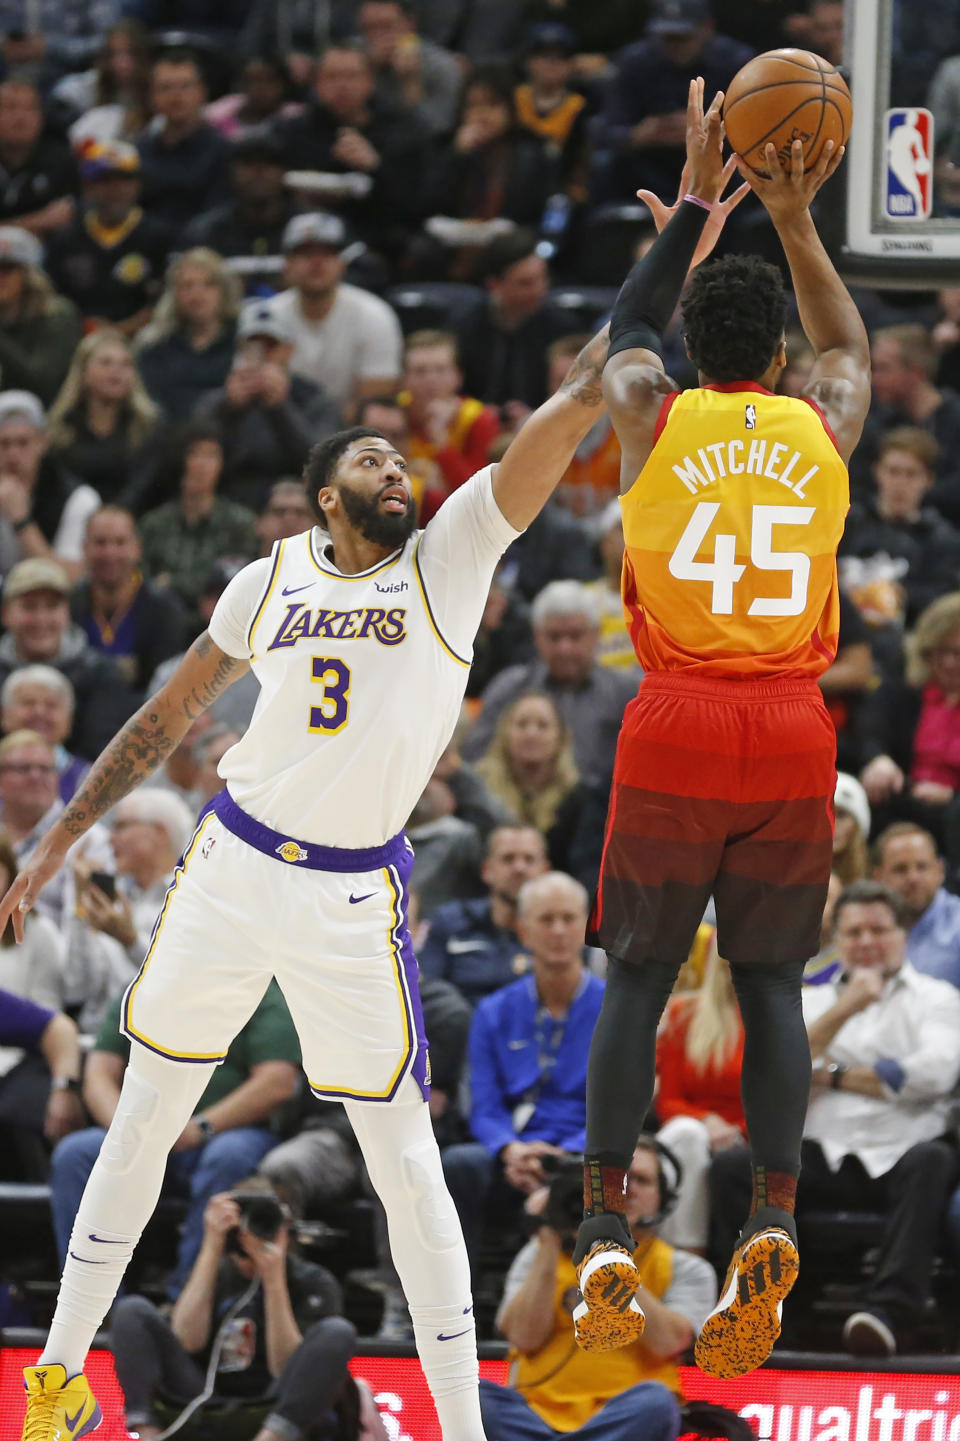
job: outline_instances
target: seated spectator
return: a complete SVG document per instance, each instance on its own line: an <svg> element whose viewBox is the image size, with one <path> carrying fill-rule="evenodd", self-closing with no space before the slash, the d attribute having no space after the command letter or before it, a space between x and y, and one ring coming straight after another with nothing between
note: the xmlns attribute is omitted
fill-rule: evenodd
<svg viewBox="0 0 960 1441"><path fill-rule="evenodd" d="M239 52L246 55L277 54L282 56L297 86L306 86L313 76L316 56L324 51L331 41L352 35L355 25L355 0L278 0L253 0L239 40Z"/></svg>
<svg viewBox="0 0 960 1441"><path fill-rule="evenodd" d="M413 458L433 461L439 470L445 490L450 493L488 463L489 450L500 429L498 414L480 401L462 394L463 376L458 360L456 336L449 332L424 330L415 332L407 338L405 348L403 386L399 399L407 411L410 424L410 453ZM436 506L421 508L420 522L426 525Z"/></svg>
<svg viewBox="0 0 960 1441"><path fill-rule="evenodd" d="M82 322L74 303L56 293L42 268L42 252L38 240L19 225L0 226L0 372L5 390L21 388L35 394L45 405L52 401L65 377L75 348L82 336Z"/></svg>
<svg viewBox="0 0 960 1441"><path fill-rule="evenodd" d="M178 475L178 497L145 514L141 523L144 571L160 586L169 587L187 611L189 627L199 630L198 602L207 577L215 562L228 558L242 562L255 558L258 552L254 513L247 508L217 494L224 463L224 444L221 430L213 420L199 419L186 423L172 439L171 470Z"/></svg>
<svg viewBox="0 0 960 1441"><path fill-rule="evenodd" d="M228 141L239 142L255 136L272 121L299 114L302 108L295 100L291 75L282 58L269 52L250 57L244 62L237 78L238 92L225 95L206 106L205 115L206 121Z"/></svg>
<svg viewBox="0 0 960 1441"><path fill-rule="evenodd" d="M47 269L57 289L75 303L91 327L113 326L127 337L135 335L149 319L160 291L173 236L163 224L139 207L140 163L136 147L124 142L90 142L80 152L79 165L82 188L82 206L69 225L53 234L47 244Z"/></svg>
<svg viewBox="0 0 960 1441"><path fill-rule="evenodd" d="M46 134L46 124L40 92L29 79L18 77L5 79L0 85L0 163L5 179L0 201L0 223L11 223L40 237L69 223L74 213L74 197L78 188L76 169L72 152L64 140Z"/></svg>
<svg viewBox="0 0 960 1441"><path fill-rule="evenodd" d="M0 1044L41 1056L48 1073L48 1098L43 1119L42 1131L46 1140L54 1144L84 1123L83 1107L79 1099L81 1056L76 1025L65 1014L0 989ZM18 1166L17 1129L22 1142L26 1128L4 1126L4 1142L0 1172L6 1180L22 1181L35 1179Z"/></svg>
<svg viewBox="0 0 960 1441"><path fill-rule="evenodd" d="M944 889L945 867L930 833L911 821L893 822L881 832L874 845L873 877L900 898L908 931L906 954L908 962L920 973L948 981L960 989L960 898Z"/></svg>
<svg viewBox="0 0 960 1441"><path fill-rule="evenodd" d="M701 984L696 991L675 993L669 1002L657 1040L657 1089L655 1107L661 1124L657 1137L679 1161L682 1168L675 1207L660 1228L660 1235L672 1244L705 1256L709 1232L709 1204L708 1181L711 1155L728 1147L743 1145L746 1127L740 1091L744 1033L728 964L717 954L715 938L711 943Z"/></svg>
<svg viewBox="0 0 960 1441"><path fill-rule="evenodd" d="M867 698L859 723L863 768L859 775L873 809L875 828L882 829L893 820L911 820L933 832L939 847L945 848L950 867L960 866L960 803L955 802L960 785L960 755L957 750L958 728L954 717L960 697L960 591L941 597L924 611L906 642L907 664L904 682L886 681Z"/></svg>
<svg viewBox="0 0 960 1441"><path fill-rule="evenodd" d="M463 745L464 757L475 760L488 748L503 710L518 696L533 689L551 695L571 734L578 773L586 780L603 779L610 773L625 704L636 694L635 678L598 664L596 657L599 633L595 604L584 586L575 581L556 581L545 587L534 603L532 614L537 660L510 667L490 683L482 698L482 708Z"/></svg>
<svg viewBox="0 0 960 1441"><path fill-rule="evenodd" d="M502 574L510 579L524 601L533 601L546 585L557 579L588 581L598 577L599 569L584 523L571 514L552 496L527 528L508 548L501 565ZM498 460L509 445L511 436L503 431L491 449L490 461Z"/></svg>
<svg viewBox="0 0 960 1441"><path fill-rule="evenodd" d="M819 985L835 980L840 974L840 967L834 935L834 915L836 902L845 887L835 872L831 872L828 887L827 897L822 918L819 949L817 955L807 962L804 970L803 985Z"/></svg>
<svg viewBox="0 0 960 1441"><path fill-rule="evenodd" d="M525 81L514 89L514 106L518 124L541 139L559 162L559 177L568 196L576 202L586 199L589 158L588 104L585 96L571 87L578 46L576 36L568 26L558 22L542 21L530 27L525 45L524 62Z"/></svg>
<svg viewBox="0 0 960 1441"><path fill-rule="evenodd" d="M525 663L533 652L528 606L514 583L516 568L510 562L497 566L474 642L472 665L466 691L468 699L478 698L497 674L509 666Z"/></svg>
<svg viewBox="0 0 960 1441"><path fill-rule="evenodd" d="M290 1215L263 1177L252 1177L210 1198L203 1213L203 1242L187 1282L168 1318L144 1296L128 1295L118 1301L111 1316L112 1347L118 1380L124 1395L126 1426L144 1441L155 1441L177 1411L208 1391L207 1380L217 1341L225 1334L220 1318L229 1313L228 1328L238 1329L251 1344L219 1360L215 1374L215 1399L239 1398L238 1434L265 1438L313 1435L316 1418L354 1417L361 1384L353 1381L346 1367L355 1350L356 1329L341 1314L342 1300L338 1283L326 1268L298 1257L294 1248ZM238 1196L273 1200L282 1219L271 1240L251 1229ZM381 1422L374 1432L378 1441L387 1441ZM357 1432L357 1422L345 1422L348 1435ZM245 1426L244 1406L256 1406Z"/></svg>
<svg viewBox="0 0 960 1441"><path fill-rule="evenodd" d="M671 194L684 160L687 91L691 78L703 76L707 95L727 88L734 75L751 56L751 48L715 32L708 0L652 0L645 38L627 46L618 56L597 139L599 165L595 174L592 195L594 201L621 201L643 187L660 194Z"/></svg>
<svg viewBox="0 0 960 1441"><path fill-rule="evenodd" d="M866 621L881 635L892 629L898 636L904 624L913 625L921 611L936 598L955 588L960 578L960 533L926 499L934 484L939 445L924 428L903 425L885 432L880 440L878 457L873 467L876 494L851 505L839 551L842 582ZM889 561L899 562L895 577Z"/></svg>
<svg viewBox="0 0 960 1441"><path fill-rule="evenodd" d="M533 827L544 836L551 867L558 870L566 865L570 839L576 823L583 794L570 736L554 697L544 692L532 691L519 696L502 709L493 738L475 769L492 794L522 823Z"/></svg>
<svg viewBox="0 0 960 1441"><path fill-rule="evenodd" d="M26 1046L7 1043L0 1033L0 1132L6 1159L0 1172L8 1179L46 1181L48 1166L46 1148L43 1141L51 1096L51 1075L46 1056ZM47 916L35 914L32 925L26 924L23 945L16 945L9 921L0 942L0 1032L2 1027L6 997L13 996L49 1011L62 1011L64 1004L64 944L56 927ZM8 888L18 873L17 859L6 835L0 830L0 882ZM82 1124L78 1106L75 1124Z"/></svg>
<svg viewBox="0 0 960 1441"><path fill-rule="evenodd" d="M639 1141L627 1174L625 1214L636 1244L635 1257L641 1278L637 1298L647 1320L642 1339L603 1357L580 1350L574 1342L572 1314L578 1292L571 1255L581 1199L563 1174L539 1197L532 1220L540 1222L535 1234L513 1259L495 1323L510 1344L510 1384L503 1386L481 1380L481 1408L487 1433L510 1441L516 1437L556 1438L588 1436L604 1441L626 1435L642 1435L645 1441L671 1441L684 1430L678 1403L683 1399L677 1361L692 1345L716 1298L716 1281L707 1263L672 1246L649 1219L660 1214L669 1197L656 1143L644 1135Z"/></svg>
<svg viewBox="0 0 960 1441"><path fill-rule="evenodd" d="M185 803L194 815L199 811L195 794L198 783L199 765L194 753L196 747L203 736L216 722L209 708L194 721L177 747L169 755L163 765L146 778L143 784L146 789L156 789L171 792ZM165 680L164 672L168 669L173 669L177 658L171 658L152 679L150 693L154 693Z"/></svg>
<svg viewBox="0 0 960 1441"><path fill-rule="evenodd" d="M75 700L73 687L65 675L51 666L43 664L32 664L15 669L7 678L0 689L0 729L6 735L23 730L35 731L53 749L58 776L59 799L66 805L91 768L88 761L72 754L64 744L74 726Z"/></svg>
<svg viewBox="0 0 960 1441"><path fill-rule="evenodd" d="M177 421L190 416L199 396L224 385L233 358L234 324L240 308L242 287L219 255L202 247L185 250L168 270L162 295L150 324L138 337L138 366L148 392L170 420Z"/></svg>
<svg viewBox="0 0 960 1441"><path fill-rule="evenodd" d="M457 326L458 348L464 367L464 390L488 403L504 408L504 419L516 429L528 413L544 401L548 393L548 349L551 342L569 331L569 316L550 302L548 266L538 251L538 240L531 230L518 230L493 240L482 253L477 264L486 289L485 302L467 313Z"/></svg>
<svg viewBox="0 0 960 1441"><path fill-rule="evenodd" d="M78 483L48 451L46 435L46 415L37 397L25 391L0 391L0 572L7 573L21 559L45 560L58 565L70 576L78 576L82 569L83 537L87 520L100 505L100 495L89 486Z"/></svg>
<svg viewBox="0 0 960 1441"><path fill-rule="evenodd" d="M869 870L867 843L871 827L871 812L867 795L859 781L853 776L840 771L837 777L834 799L835 820L833 842L833 871L844 886L865 878Z"/></svg>
<svg viewBox="0 0 960 1441"><path fill-rule="evenodd" d="M501 825L489 833L481 875L489 894L483 899L453 900L432 912L426 938L417 948L421 975L450 981L472 1006L510 982L529 965L516 930L518 896L524 884L549 868L542 834L531 826Z"/></svg>
<svg viewBox="0 0 960 1441"><path fill-rule="evenodd" d="M119 331L103 328L88 335L77 347L65 382L49 413L47 431L51 453L68 471L97 492L104 504L134 505L150 485L150 459L156 440L160 412L141 381L128 343Z"/></svg>
<svg viewBox="0 0 960 1441"><path fill-rule="evenodd" d="M139 20L119 19L107 29L93 68L67 74L52 89L52 101L63 113L69 125L69 140L75 148L88 141L104 143L131 139L146 126L149 116L150 51L148 32Z"/></svg>
<svg viewBox="0 0 960 1441"><path fill-rule="evenodd" d="M960 521L960 395L950 389L938 389L933 380L937 364L936 349L928 327L917 323L884 327L873 332L871 348L871 379L874 404L863 437L851 462L851 477L856 489L868 488L869 469L877 455L882 431L892 426L918 426L932 435L939 445L935 485L927 499L954 525Z"/></svg>
<svg viewBox="0 0 960 1441"><path fill-rule="evenodd" d="M110 833L113 865L106 874L86 855L79 855L72 866L77 902L74 915L67 918L64 928L67 951L64 966L66 1000L85 1034L96 1034L112 1001L135 979L149 948L150 940L178 862L193 835L196 813L174 794L149 786L121 800L111 814L113 824Z"/></svg>
<svg viewBox="0 0 960 1441"><path fill-rule="evenodd" d="M93 648L114 658L128 685L137 693L145 693L150 678L162 662L183 651L185 620L183 609L170 590L162 590L141 574L142 544L135 519L130 512L119 507L104 506L88 520L84 542L85 579L77 583L71 597L71 614Z"/></svg>
<svg viewBox="0 0 960 1441"><path fill-rule="evenodd" d="M622 513L619 499L612 499L599 517L597 533L597 546L603 567L603 577L587 583L587 589L595 599L600 620L599 663L630 673L639 681L639 667L629 632L624 623L621 588L624 548Z"/></svg>
<svg viewBox="0 0 960 1441"><path fill-rule="evenodd" d="M12 846L18 863L26 861L62 812L65 807L58 794L58 779L53 749L38 732L22 730L9 733L0 743L0 822ZM76 910L76 895L71 865L78 855L86 855L92 867L104 870L112 868L113 858L106 829L99 825L70 849L71 867L64 867L38 893L37 909L51 919L62 934Z"/></svg>
<svg viewBox="0 0 960 1441"><path fill-rule="evenodd" d="M359 7L358 28L375 74L375 94L386 110L400 111L414 116L429 135L444 137L453 130L462 82L462 70L459 58L419 32L417 6L408 0L363 0Z"/></svg>
<svg viewBox="0 0 960 1441"><path fill-rule="evenodd" d="M267 134L248 136L235 142L231 151L230 177L232 194L226 202L212 209L205 209L190 222L183 235L187 246L208 248L224 258L249 295L260 294L265 287L273 290L283 274L282 237L294 211L291 195L285 184L286 161L281 145L273 136Z"/></svg>
<svg viewBox="0 0 960 1441"><path fill-rule="evenodd" d="M269 556L277 540L292 537L312 528L317 522L308 502L303 482L293 479L281 479L272 484L265 506L256 519L256 529L260 544L260 556Z"/></svg>
<svg viewBox="0 0 960 1441"><path fill-rule="evenodd" d="M806 1209L881 1210L886 1220L878 1260L863 1299L863 1308L849 1315L843 1330L846 1349L857 1356L888 1356L904 1348L907 1330L919 1320L930 1295L930 1281L944 1215L958 1166L951 1139L951 1093L960 1073L960 995L947 982L919 974L905 959L906 923L899 898L876 881L858 881L841 893L835 908L835 932L842 972L839 980L803 989L803 1006L814 1063L812 1095L805 1128L796 1210L800 1227ZM724 1264L749 1204L750 1151L738 1148L717 1153L711 1167L711 1250Z"/></svg>
<svg viewBox="0 0 960 1441"><path fill-rule="evenodd" d="M277 474L301 472L311 447L342 426L340 411L316 383L290 371L294 347L294 330L287 317L275 312L268 302L253 300L244 307L238 322L234 360L224 388L210 393L199 402L195 414L210 417L220 427L224 443L224 492L257 512L265 502L271 481Z"/></svg>
<svg viewBox="0 0 960 1441"><path fill-rule="evenodd" d="M960 287L948 287L940 290L937 297L939 317L931 333L939 358L935 381L939 388L948 387L956 391L960 388ZM958 73L960 73L960 56L958 56Z"/></svg>
<svg viewBox="0 0 960 1441"><path fill-rule="evenodd" d="M583 887L563 873L548 872L525 882L517 902L517 931L531 958L531 972L482 1000L475 1010L469 1045L471 1108L469 1122L474 1141L449 1148L443 1155L445 1177L458 1209L471 1257L476 1258L486 1201L492 1187L491 1208L516 1222L523 1197L544 1185L548 1172L544 1158L583 1152L586 1116L586 1067L590 1039L602 1000L603 982L583 969L583 951L588 899Z"/></svg>
<svg viewBox="0 0 960 1441"><path fill-rule="evenodd" d="M204 1212L211 1197L230 1188L254 1170L276 1139L268 1123L273 1110L295 1093L298 1083L300 1054L292 1021L276 982L271 983L263 999L231 1045L224 1062L216 1067L191 1119L171 1151L165 1179L167 1194L185 1194L190 1201L178 1248L177 1265L166 1286L170 1299L177 1298L201 1250ZM119 996L106 1013L84 1069L83 1100L94 1124L60 1143L51 1162L51 1209L58 1252L62 1266L83 1190L117 1106L131 1042L121 1030L123 997Z"/></svg>
<svg viewBox="0 0 960 1441"><path fill-rule="evenodd" d="M20 562L8 573L4 584L0 617L6 632L0 640L0 685L18 668L39 663L51 665L68 678L74 690L76 706L73 728L67 740L68 747L86 759L93 760L135 709L135 698L125 685L114 660L92 649L79 627L71 622L69 604L70 583L65 572L55 561L32 559Z"/></svg>
<svg viewBox="0 0 960 1441"><path fill-rule="evenodd" d="M416 852L411 884L418 896L421 915L426 919L439 907L457 898L479 896L482 892L480 877L482 851L478 831L474 825L454 815L457 805L453 790L436 770L414 808L406 826L406 832Z"/></svg>
<svg viewBox="0 0 960 1441"><path fill-rule="evenodd" d="M137 140L141 163L144 208L155 218L177 230L203 209L226 198L229 148L225 139L205 121L206 86L197 56L187 49L169 49L162 51L153 64L151 76L151 102L154 119Z"/></svg>
<svg viewBox="0 0 960 1441"><path fill-rule="evenodd" d="M604 412L580 444L555 494L556 501L577 517L613 514L606 508L619 497L621 455L620 448L608 414ZM552 343L548 350L550 392L554 393L560 388L573 362L591 338L588 333L562 336ZM622 605L620 630L626 632L622 622ZM619 593L619 569L616 585Z"/></svg>
<svg viewBox="0 0 960 1441"><path fill-rule="evenodd" d="M274 130L283 147L289 171L319 173L309 186L313 202L335 210L373 250L392 256L403 251L424 212L424 192L429 154L429 133L414 115L385 108L375 92L374 72L369 56L360 48L332 43L317 60L310 100L301 115L278 122ZM361 177L359 184L345 191L342 176ZM335 177L325 190L323 180L325 176Z"/></svg>
<svg viewBox="0 0 960 1441"><path fill-rule="evenodd" d="M203 734L194 746L194 756L197 766L197 783L192 794L198 811L202 812L213 797L225 787L218 773L219 763L228 750L242 738L242 733L223 723L216 723Z"/></svg>
<svg viewBox="0 0 960 1441"><path fill-rule="evenodd" d="M870 631L852 602L841 590L838 645L835 660L817 679L837 734L838 768L856 773L861 763L863 714L871 703L877 681Z"/></svg>
<svg viewBox="0 0 960 1441"><path fill-rule="evenodd" d="M347 233L339 217L322 211L294 216L284 232L285 280L288 288L269 303L275 314L282 317L293 337L292 371L317 385L345 412L366 396L392 391L400 380L402 339L399 321L388 304L373 294L343 282Z"/></svg>
<svg viewBox="0 0 960 1441"><path fill-rule="evenodd" d="M467 220L487 220L504 217L520 225L539 226L548 198L559 186L559 156L540 135L518 123L512 75L508 70L488 65L476 68L466 81L458 126L451 146L444 151L429 176L428 205L430 212Z"/></svg>

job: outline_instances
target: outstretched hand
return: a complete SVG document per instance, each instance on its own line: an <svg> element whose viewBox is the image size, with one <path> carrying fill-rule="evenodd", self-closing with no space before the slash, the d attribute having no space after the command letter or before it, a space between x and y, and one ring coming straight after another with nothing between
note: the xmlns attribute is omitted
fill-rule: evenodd
<svg viewBox="0 0 960 1441"><path fill-rule="evenodd" d="M691 263L691 269L703 262L712 252L728 217L750 191L750 185L744 182L724 199L715 202L703 230ZM688 161L682 172L676 201L669 207L650 191L643 189L637 191L637 195L649 208L658 232L662 231L676 212L684 196L690 189L690 170ZM723 167L719 195L723 192L736 170L736 157L731 155Z"/></svg>
<svg viewBox="0 0 960 1441"><path fill-rule="evenodd" d="M688 93L686 137L686 156L685 171L688 187L691 192L711 204L719 198L725 183L724 179L722 107L724 92L718 90L708 108L704 111L704 81L701 76L691 81Z"/></svg>
<svg viewBox="0 0 960 1441"><path fill-rule="evenodd" d="M63 855L49 854L42 840L29 859L22 867L0 902L0 935L4 934L8 921L12 918L15 939L18 944L23 942L25 917L32 908L40 891L62 866Z"/></svg>
<svg viewBox="0 0 960 1441"><path fill-rule="evenodd" d="M763 203L775 225L795 218L805 212L821 187L837 170L845 153L845 146L836 147L834 140L826 140L816 165L804 171L803 143L798 139L792 142L789 167L781 166L775 146L769 142L764 148L763 158L770 174L762 175L751 169L739 156L735 157L738 170Z"/></svg>

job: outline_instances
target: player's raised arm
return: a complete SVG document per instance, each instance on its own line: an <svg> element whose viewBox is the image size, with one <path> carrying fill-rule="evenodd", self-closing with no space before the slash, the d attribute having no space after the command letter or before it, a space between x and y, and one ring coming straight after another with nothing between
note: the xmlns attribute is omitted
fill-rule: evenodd
<svg viewBox="0 0 960 1441"><path fill-rule="evenodd" d="M790 269L802 326L817 358L804 393L821 407L830 423L843 459L847 462L858 442L870 402L870 352L868 335L857 308L821 242L809 210L810 201L841 163L845 149L827 141L817 165L804 173L802 141L793 142L789 171L780 166L774 147L768 144L764 153L770 176L760 176L739 161L739 168L768 211L782 243Z"/></svg>
<svg viewBox="0 0 960 1441"><path fill-rule="evenodd" d="M165 761L200 714L249 669L249 663L221 651L206 632L193 643L167 683L132 716L101 753L70 802L26 862L0 904L0 935L12 914L16 940L22 941L25 914L31 909L40 890L59 869L71 845L99 819Z"/></svg>

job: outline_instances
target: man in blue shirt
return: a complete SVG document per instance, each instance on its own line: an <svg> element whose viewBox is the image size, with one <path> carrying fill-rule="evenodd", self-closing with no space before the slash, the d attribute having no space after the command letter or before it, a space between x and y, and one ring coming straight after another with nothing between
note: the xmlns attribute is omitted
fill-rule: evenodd
<svg viewBox="0 0 960 1441"><path fill-rule="evenodd" d="M891 824L878 836L874 849L874 877L900 896L905 906L909 926L906 957L918 972L949 981L960 989L960 897L949 893L943 886L945 868L932 835L916 824L904 821Z"/></svg>
<svg viewBox="0 0 960 1441"><path fill-rule="evenodd" d="M480 1001L474 1016L469 1043L472 1142L448 1148L443 1154L444 1172L461 1217L468 1248L475 1259L485 1210L515 1218L524 1197L545 1183L552 1171L551 1158L583 1152L586 1118L586 1072L590 1041L602 1001L603 982L584 969L582 954L588 906L587 891L573 878L558 872L548 872L525 883L519 895L517 922L520 939L531 956L531 972Z"/></svg>
<svg viewBox="0 0 960 1441"><path fill-rule="evenodd" d="M489 891L488 898L452 901L439 907L430 918L428 937L417 953L422 974L451 982L472 1006L530 968L516 931L518 893L526 882L548 869L544 838L535 828L519 825L498 827L489 834L481 876Z"/></svg>

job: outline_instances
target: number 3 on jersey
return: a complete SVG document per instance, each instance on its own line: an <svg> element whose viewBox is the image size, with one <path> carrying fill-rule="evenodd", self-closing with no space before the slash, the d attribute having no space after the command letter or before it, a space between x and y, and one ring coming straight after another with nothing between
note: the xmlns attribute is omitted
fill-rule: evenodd
<svg viewBox="0 0 960 1441"><path fill-rule="evenodd" d="M814 507L755 505L752 510L749 564L760 570L788 572L791 578L791 593L785 597L755 597L746 614L758 617L788 617L802 614L806 606L810 571L810 557L801 552L778 551L773 548L773 527L780 525L807 526L816 512ZM738 537L730 532L715 535L713 561L701 561L696 558L720 509L719 503L699 502L669 561L669 572L675 579L708 582L712 585L711 613L729 616L733 611L734 587L744 574L747 565L736 562Z"/></svg>
<svg viewBox="0 0 960 1441"><path fill-rule="evenodd" d="M348 704L351 680L350 670L341 659L334 658L313 657L311 680L322 685L323 691L319 704L310 708L309 730L313 733L332 735L343 729L348 720Z"/></svg>

